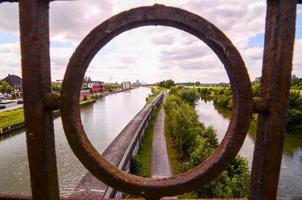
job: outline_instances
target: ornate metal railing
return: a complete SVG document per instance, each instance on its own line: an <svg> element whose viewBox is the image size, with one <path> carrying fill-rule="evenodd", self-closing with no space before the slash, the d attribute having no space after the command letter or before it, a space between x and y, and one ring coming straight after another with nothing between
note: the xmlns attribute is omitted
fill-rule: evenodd
<svg viewBox="0 0 302 200"><path fill-rule="evenodd" d="M196 189L212 180L220 174L236 156L246 136L253 112L259 114L257 132L252 169L251 187L249 199L258 200L276 199L282 154L287 114L289 90L292 66L293 48L295 36L295 24L297 3L302 3L302 0L267 0L267 9L264 52L261 85L261 96L256 98L252 97L251 85L245 65L239 53L228 38L215 26L201 17L181 9L159 5L148 7L142 7L126 11L110 18L93 29L81 43L72 56L67 68L60 97L54 96L51 91L49 43L49 0L0 0L0 2L19 2L22 68L27 145L31 179L32 197L22 197L1 195L0 199L29 199L42 200L59 199L58 177L57 173L53 126L53 110L59 108L62 114L64 130L70 145L76 155L85 167L96 177L113 188L150 199L158 199L164 196L171 196L190 191ZM89 64L97 52L112 39L119 34L130 29L147 25L160 25L174 27L190 33L206 43L213 50L223 63L229 77L233 93L233 99L234 105L231 120L225 136L220 145L209 158L194 169L176 177L161 179L144 178L125 173L110 165L94 148L89 141L81 124L79 102L79 95L82 80Z"/></svg>

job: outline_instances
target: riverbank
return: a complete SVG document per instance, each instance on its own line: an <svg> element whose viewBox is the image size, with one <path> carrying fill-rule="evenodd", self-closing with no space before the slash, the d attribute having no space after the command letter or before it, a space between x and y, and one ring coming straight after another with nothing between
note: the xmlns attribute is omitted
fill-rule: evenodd
<svg viewBox="0 0 302 200"><path fill-rule="evenodd" d="M199 96L194 89L178 88L172 88L165 104L166 116L166 127L168 138L168 148L170 163L172 164L173 174L177 175L192 169L207 159L218 146L217 134L215 129L211 127L206 127L199 119L195 108L195 104L198 100ZM188 194L184 194L179 197L183 198L216 198L245 197L248 195L249 185L249 172L247 160L239 156L237 156L223 172L215 179L206 185Z"/></svg>
<svg viewBox="0 0 302 200"><path fill-rule="evenodd" d="M137 152L141 143L142 137L144 136L146 128L147 128L151 117L154 116L154 112L159 105L162 101L163 95L159 94L154 100L146 105L142 109L123 129L115 138L109 146L105 150L102 154L102 157L108 161L112 165L116 167L121 170L129 171L129 166L131 162L132 158ZM82 179L79 183L70 197L72 198L76 198L80 196L84 196L87 198L92 198L96 196L107 198L114 196L116 192L115 190L107 186L99 180L95 178L92 174L88 172Z"/></svg>
<svg viewBox="0 0 302 200"><path fill-rule="evenodd" d="M130 173L140 176L145 177L151 177L152 149L152 141L154 128L156 119L157 119L161 106L158 106L155 111L148 125L145 133L143 137L142 142L139 148L137 155L132 158L130 166Z"/></svg>
<svg viewBox="0 0 302 200"><path fill-rule="evenodd" d="M302 190L301 192L302 184L302 137L298 135L292 134L286 134L285 138L281 168L279 181L278 192L278 197L302 197ZM211 101L198 100L196 107L196 110L198 114L200 120L203 121L206 126L213 126L217 130L217 134L219 142L222 140L229 125L230 120L231 116L231 112L228 110L220 108L214 105L215 104ZM245 157L249 160L249 167L251 168L253 157L254 147L256 132L256 123L252 121L251 125L246 138L240 150L239 154Z"/></svg>
<svg viewBox="0 0 302 200"><path fill-rule="evenodd" d="M302 100L301 91L291 89L289 95L288 115L287 118L286 133L291 134L302 135L302 126L301 122L302 114ZM214 105L218 106L231 111L233 106L233 100L231 88L228 84L225 86L215 86L201 87L193 88L200 94L201 98L205 100L209 100L213 101ZM257 83L253 83L252 88L253 96L255 97L260 96L260 87Z"/></svg>
<svg viewBox="0 0 302 200"><path fill-rule="evenodd" d="M129 91L107 96L98 100L92 105L81 108L81 117L83 126L90 141L101 155L104 151L124 128L146 104L145 98L150 94L150 88L141 87ZM0 192L5 193L16 193L26 195L31 195L30 182L26 144L26 136L25 132L20 130L16 135L12 133L5 139L1 140L0 145L0 160L2 160L0 167ZM57 117L54 121L54 126L55 144L57 163L58 174L60 190L60 196L67 197L72 193L80 181L86 175L87 170L79 161L71 149L66 139L63 128L61 119Z"/></svg>
<svg viewBox="0 0 302 200"><path fill-rule="evenodd" d="M137 87L131 87L133 88L125 89L119 89L111 91L108 91L104 92L99 95L95 96L96 98L97 99L105 97L109 95L121 93L119 92L122 92L128 91L139 88Z"/></svg>
<svg viewBox="0 0 302 200"><path fill-rule="evenodd" d="M139 149L136 155L131 159L130 168L130 173L140 176L145 177L151 177L152 155L152 146L154 127L160 111L162 109L162 105L159 105L155 110L149 122L144 135L143 136L142 141L139 147ZM152 87L151 90L151 95L150 93L146 99L146 104L145 106L152 102L154 98L164 91L164 89L162 88L156 87Z"/></svg>
<svg viewBox="0 0 302 200"><path fill-rule="evenodd" d="M0 112L0 136L6 135L12 132L23 129L25 125L24 120L24 115L23 106L22 108L18 108ZM128 89L122 90L117 90L109 92L106 92L96 96L90 99L81 101L80 103L81 107L83 107L89 105L93 103L97 100L104 97L122 92L128 91L137 88L132 88ZM60 114L59 110L53 111L54 117L58 117L61 115Z"/></svg>
<svg viewBox="0 0 302 200"><path fill-rule="evenodd" d="M24 109L22 108L16 108L18 109L14 109L6 111L0 112L0 136L2 136L18 130L23 129L25 125L24 120ZM94 99L88 99L90 100L85 100L80 102L80 106L83 107L94 103L97 101ZM54 117L58 117L60 116L60 112L61 111L57 110L53 112Z"/></svg>

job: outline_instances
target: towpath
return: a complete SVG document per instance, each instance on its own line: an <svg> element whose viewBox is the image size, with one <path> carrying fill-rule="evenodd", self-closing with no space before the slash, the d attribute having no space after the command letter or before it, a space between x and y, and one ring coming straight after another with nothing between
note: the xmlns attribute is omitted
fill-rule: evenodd
<svg viewBox="0 0 302 200"><path fill-rule="evenodd" d="M164 127L165 112L163 108L161 108L161 109L155 123L153 135L152 150L152 177L154 178L158 178L169 177L173 174L171 174L171 169L167 151L166 140L165 138ZM166 93L164 97L164 103L166 98L166 97Z"/></svg>

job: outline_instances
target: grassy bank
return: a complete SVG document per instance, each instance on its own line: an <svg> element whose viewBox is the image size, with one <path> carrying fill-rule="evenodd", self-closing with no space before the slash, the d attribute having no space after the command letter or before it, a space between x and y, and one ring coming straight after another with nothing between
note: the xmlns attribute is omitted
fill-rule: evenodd
<svg viewBox="0 0 302 200"><path fill-rule="evenodd" d="M162 106L158 106L155 111L149 123L144 136L137 155L131 159L130 172L133 174L144 177L151 177L152 156L152 143L154 126L160 110Z"/></svg>
<svg viewBox="0 0 302 200"><path fill-rule="evenodd" d="M198 116L195 109L195 103L199 98L199 96L194 89L184 88L172 88L166 101L165 108L166 113L165 126L167 137L167 143L170 162L173 170L173 174L176 175L192 169L207 159L218 146L218 142L216 132L212 127L207 127L198 120ZM247 160L239 156L231 162L231 163L217 178L193 192L179 196L181 198L219 198L244 197L248 194L249 186L249 172Z"/></svg>
<svg viewBox="0 0 302 200"><path fill-rule="evenodd" d="M169 131L168 127L166 125L168 122L167 123L167 118L165 118L165 132L166 142L168 155L171 168L172 172L172 175L175 176L181 173L180 167L180 160L178 159L176 146L173 141L173 138L170 132Z"/></svg>
<svg viewBox="0 0 302 200"><path fill-rule="evenodd" d="M23 123L24 121L24 115L23 108L20 108L16 109L0 112L0 128L4 128L17 124Z"/></svg>
<svg viewBox="0 0 302 200"><path fill-rule="evenodd" d="M6 111L0 112L0 129L12 126L18 124L23 123L24 121L24 112L23 108L16 108L18 109L14 109ZM90 104L96 100L91 99L89 100L82 101L80 102L81 106L84 106ZM56 110L55 112L57 112Z"/></svg>
<svg viewBox="0 0 302 200"><path fill-rule="evenodd" d="M151 96L150 94L147 98L146 96L146 105L152 101L157 95L165 91L166 89L156 86L152 86L151 91Z"/></svg>
<svg viewBox="0 0 302 200"><path fill-rule="evenodd" d="M287 133L301 135L302 131L301 119L302 117L302 101L301 90L295 90L291 89L289 95L289 104L288 111L287 124L286 129ZM230 87L222 87L218 89L213 89L213 87L206 87L208 88L204 88L197 90L202 98L205 100L212 100L214 104L216 107L220 107L228 110L231 111L233 106L232 96L232 92ZM258 84L254 83L252 87L253 95L254 96L260 96L260 87Z"/></svg>

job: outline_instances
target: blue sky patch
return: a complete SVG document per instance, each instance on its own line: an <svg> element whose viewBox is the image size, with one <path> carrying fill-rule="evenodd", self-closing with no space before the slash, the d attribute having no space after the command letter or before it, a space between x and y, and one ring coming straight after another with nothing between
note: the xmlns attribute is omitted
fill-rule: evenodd
<svg viewBox="0 0 302 200"><path fill-rule="evenodd" d="M249 39L248 48L259 47L263 47L264 43L264 33L261 33ZM297 15L296 22L296 39L301 39L302 37L302 13L300 13ZM298 5L298 9L301 10L302 10L302 5Z"/></svg>
<svg viewBox="0 0 302 200"><path fill-rule="evenodd" d="M297 14L296 23L296 37L297 39L301 39L302 37L302 14L301 9L302 11L302 6L300 3L298 6L298 10L300 10L300 12L301 13Z"/></svg>
<svg viewBox="0 0 302 200"><path fill-rule="evenodd" d="M73 48L74 46L72 42L66 42L68 41L64 42L66 41L62 42L64 41L52 40L51 38L50 42L50 46L54 48Z"/></svg>
<svg viewBox="0 0 302 200"><path fill-rule="evenodd" d="M19 41L19 37L18 39L17 34L13 33L9 33L3 32L1 33L0 34L0 44L11 43L16 43Z"/></svg>
<svg viewBox="0 0 302 200"><path fill-rule="evenodd" d="M249 39L248 48L259 47L263 47L264 45L264 33L259 33L261 34L258 34L255 36Z"/></svg>

